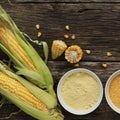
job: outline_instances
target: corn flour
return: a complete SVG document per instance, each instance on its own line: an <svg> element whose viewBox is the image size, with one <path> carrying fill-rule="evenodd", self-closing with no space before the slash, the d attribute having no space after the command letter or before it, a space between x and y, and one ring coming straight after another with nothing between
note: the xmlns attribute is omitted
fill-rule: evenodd
<svg viewBox="0 0 120 120"><path fill-rule="evenodd" d="M97 81L97 80L87 73L81 72L77 72L75 73L74 73L67 77L62 86L62 88L61 93L64 100L66 104L74 109L79 110L85 110L90 108L97 102L100 95L100 87Z"/></svg>

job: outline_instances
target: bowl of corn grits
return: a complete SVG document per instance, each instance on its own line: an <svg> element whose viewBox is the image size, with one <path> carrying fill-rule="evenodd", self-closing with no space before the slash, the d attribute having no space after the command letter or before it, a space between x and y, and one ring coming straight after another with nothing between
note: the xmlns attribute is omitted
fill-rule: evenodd
<svg viewBox="0 0 120 120"><path fill-rule="evenodd" d="M100 105L103 95L103 87L101 82L98 76L93 72L87 69L81 68L76 68L78 69L73 69L65 73L61 78L58 84L57 89L57 96L60 103L63 107L64 109L73 114L78 115L84 115L88 114L92 112Z"/></svg>
<svg viewBox="0 0 120 120"><path fill-rule="evenodd" d="M107 102L112 109L116 112L120 114L120 70L119 70L115 72L109 77L109 79L107 81L105 88L105 95Z"/></svg>

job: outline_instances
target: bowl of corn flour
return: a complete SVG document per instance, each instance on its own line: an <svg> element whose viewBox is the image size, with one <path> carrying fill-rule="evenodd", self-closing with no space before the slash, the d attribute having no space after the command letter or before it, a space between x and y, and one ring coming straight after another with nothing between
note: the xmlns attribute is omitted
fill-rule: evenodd
<svg viewBox="0 0 120 120"><path fill-rule="evenodd" d="M107 81L105 88L105 95L107 102L112 109L116 112L120 114L120 70L119 70L115 72L109 77L109 79Z"/></svg>
<svg viewBox="0 0 120 120"><path fill-rule="evenodd" d="M103 87L101 82L99 78L96 74L91 71L87 69L81 68L76 68L78 69L73 69L64 74L61 78L58 84L57 89L57 93L58 99L60 103L63 107L64 109L73 114L80 115L85 115L90 113L94 111L100 104L102 100L103 94Z"/></svg>

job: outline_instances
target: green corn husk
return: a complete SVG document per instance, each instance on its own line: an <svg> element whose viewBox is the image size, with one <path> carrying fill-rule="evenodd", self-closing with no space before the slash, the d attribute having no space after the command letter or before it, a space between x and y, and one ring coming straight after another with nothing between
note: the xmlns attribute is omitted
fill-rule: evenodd
<svg viewBox="0 0 120 120"><path fill-rule="evenodd" d="M45 63L38 54L35 50L29 43L24 36L17 27L14 22L10 17L4 10L0 5L0 7L0 43L0 47L10 58L14 64L16 69L18 70L17 74L22 75L23 75L29 80L33 83L41 88L47 89L46 90L47 92L54 96L55 96L55 93L53 87L54 84L53 79L51 73L49 69ZM47 44L43 43L41 44L44 45L43 49L44 47L45 56L47 56L48 52Z"/></svg>
<svg viewBox="0 0 120 120"><path fill-rule="evenodd" d="M59 110L58 111L56 100L48 93L44 91L28 81L19 76L18 76L5 68L4 65L3 66L0 62L0 72L1 72L13 79L20 83L21 84L31 92L29 93L32 93L35 97L41 101L47 106L47 111L38 109L26 102L22 99L20 98L23 96L20 96L18 97L15 92L10 92L14 90L14 87L20 87L19 85L17 86L16 85L12 83L12 85L8 85L10 84L7 82L3 84L2 80L4 79L1 79L5 77L1 77L1 73L0 74L0 94L1 94L22 110L29 115L39 120L63 120L63 116ZM24 94L27 92L22 93L26 96L29 94ZM5 82L5 79L4 80ZM10 87L7 87L8 86Z"/></svg>

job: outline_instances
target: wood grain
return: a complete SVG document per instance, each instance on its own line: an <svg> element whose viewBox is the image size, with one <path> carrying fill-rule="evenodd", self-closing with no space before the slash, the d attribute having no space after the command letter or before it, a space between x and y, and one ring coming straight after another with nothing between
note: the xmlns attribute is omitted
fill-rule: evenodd
<svg viewBox="0 0 120 120"><path fill-rule="evenodd" d="M116 113L111 110L107 104L105 99L103 99L102 104L98 107L100 108L97 108L94 112L94 113L88 115L82 116L76 116L69 113L63 109L62 110L62 111L65 116L65 120L101 120L101 119L105 120L107 119L112 120L111 118L117 119L119 118L119 114ZM1 114L2 113L0 116L2 117L7 116L10 114L10 110L9 109L11 109L11 112L15 112L18 111L18 108L13 105L6 105L4 106L3 106L2 110ZM16 120L17 117L17 120L24 120L28 119L31 120L35 120L35 119L29 116L22 112L18 113L20 114L15 115L8 120ZM7 106L8 109L6 109Z"/></svg>
<svg viewBox="0 0 120 120"><path fill-rule="evenodd" d="M76 116L69 113L61 107L63 113L65 117L65 120L82 120L80 119L89 120L101 120L101 119L105 120L107 119L112 120L113 117L117 119L118 117L119 119L119 115L112 111L110 107L108 105L105 99L105 97L104 96L100 106L99 105L98 109L93 112L93 113L86 116ZM108 67L106 69L101 67L102 62L80 62L80 66L78 67L85 68L91 70L97 74L100 78L103 84L103 87L105 87L106 82L108 78L109 78L111 74L120 68L120 63L116 62L108 62ZM69 70L70 70L77 67L71 66L73 65L66 63L68 62L54 61L49 61L48 64L49 67L53 75L53 76L55 83L55 92L58 83L63 74ZM18 111L18 108L10 103L11 102L7 102L0 111L0 118L3 117L8 116L11 112L16 111ZM26 120L24 119L35 120L24 113L22 112L17 115L14 116L9 120L13 120L17 118L17 120ZM106 113L105 114L105 115L102 114Z"/></svg>
<svg viewBox="0 0 120 120"><path fill-rule="evenodd" d="M88 61L120 61L120 49L118 49L120 44L120 22L119 18L120 14L120 4L115 5L109 4L94 4L96 3L90 4L69 4L63 3L59 4L51 3L47 4L41 3L43 4L27 4L29 5L20 4L11 6L9 5L3 4L3 6L6 10L11 16L14 20L20 29L22 31L28 34L31 38L36 39L43 40L47 41L50 50L52 42L55 39L61 39L65 41L66 41L67 45L69 46L73 44L77 44L80 45L83 50L90 49L92 53L89 55L84 54L84 56L83 60ZM41 38L37 38L37 32L38 32L35 28L35 26L38 22L41 26L42 37ZM63 36L67 33L70 37L73 34L77 35L76 36L76 40L70 40L72 39L65 40ZM41 49L41 47L36 47L34 43L33 45L39 53L40 54L42 54ZM66 24L70 25L70 31L66 31L64 27L65 27ZM112 57L108 57L106 56L106 52L110 52L114 55ZM64 60L64 54L63 56L57 59L58 60ZM3 56L1 59L3 59L4 55L0 52ZM32 12L29 10L32 9ZM48 59L51 60L51 57ZM51 56L51 52L50 55Z"/></svg>
<svg viewBox="0 0 120 120"><path fill-rule="evenodd" d="M47 3L51 3L55 2L62 3L64 2L69 3L71 2L76 3L89 3L87 2L92 3L102 3L100 2L105 3L120 3L120 1L118 0L11 0L12 3L32 3L30 2L35 3L40 3L38 2ZM5 0L1 0L1 3L6 3L9 1Z"/></svg>
<svg viewBox="0 0 120 120"><path fill-rule="evenodd" d="M53 0L55 1L49 0L44 1L42 0L37 0L36 3L32 0L14 0L12 6L8 4L6 0L1 0L0 3L9 14L13 18L20 30L28 34L31 38L35 39L44 40L48 43L49 51L50 51L52 42L55 39L60 39L64 40L67 44L69 46L73 44L77 44L80 45L84 52L83 59L79 63L79 67L84 68L91 70L97 74L100 78L104 88L106 83L106 82L110 75L115 71L120 69L120 10L120 5L119 0L87 0L83 2L83 0L74 0L76 1L69 0L69 4L67 0L62 1L58 0ZM114 112L108 105L104 96L100 105L97 110L92 113L88 115L82 116L76 116L71 114L66 111L61 107L63 113L65 117L65 120L114 120L119 120L120 115ZM48 64L47 64L50 69L53 76L55 85L54 86L56 92L57 85L62 75L69 70L77 67L68 63L64 58L64 54L56 60L51 60L51 52L50 52ZM18 111L18 108L9 102L5 102L7 103L0 109L0 118L7 116L14 111ZM29 116L22 112L19 113L19 114L12 117L8 120L35 120ZM41 26L40 31L42 32L42 36L39 38L37 38L37 32L35 26L38 22ZM41 56L43 59L42 47L31 43L33 46ZM70 39L66 40L63 36L65 34L71 35L76 34L76 40L72 40ZM0 60L9 59L0 49ZM66 31L64 28L66 24L70 25L70 31ZM88 56L85 52L86 48L91 50L91 54ZM107 57L105 53L109 51L113 54L111 57ZM102 63L107 63L108 67L106 69L102 67ZM57 1L59 3L53 3ZM116 4L113 2L119 2Z"/></svg>

